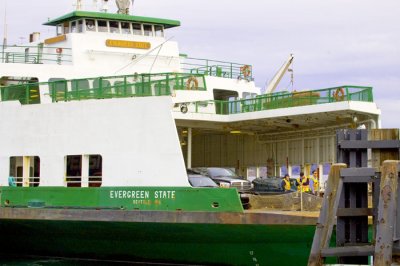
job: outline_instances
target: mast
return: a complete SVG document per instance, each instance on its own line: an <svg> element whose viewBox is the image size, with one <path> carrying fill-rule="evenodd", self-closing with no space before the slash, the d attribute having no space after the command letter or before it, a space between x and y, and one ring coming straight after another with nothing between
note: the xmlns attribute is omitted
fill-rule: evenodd
<svg viewBox="0 0 400 266"><path fill-rule="evenodd" d="M4 22L4 34L2 48L2 61L4 64L5 60L5 49L7 45L7 0L5 0L5 5Z"/></svg>

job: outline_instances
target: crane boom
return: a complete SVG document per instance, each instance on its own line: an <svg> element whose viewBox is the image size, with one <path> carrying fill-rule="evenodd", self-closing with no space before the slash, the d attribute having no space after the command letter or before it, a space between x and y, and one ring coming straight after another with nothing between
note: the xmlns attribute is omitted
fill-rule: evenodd
<svg viewBox="0 0 400 266"><path fill-rule="evenodd" d="M293 55L294 54L290 54L287 60L278 71L273 78L266 88L265 93L266 94L274 92L274 91L284 75L289 68L292 63L294 58Z"/></svg>

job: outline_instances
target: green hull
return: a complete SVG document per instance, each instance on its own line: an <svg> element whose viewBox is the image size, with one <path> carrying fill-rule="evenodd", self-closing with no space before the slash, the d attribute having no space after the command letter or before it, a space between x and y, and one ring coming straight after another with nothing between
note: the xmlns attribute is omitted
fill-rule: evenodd
<svg viewBox="0 0 400 266"><path fill-rule="evenodd" d="M315 229L316 218L293 216L285 214L244 212L236 189L149 188L109 187L99 188L13 187L1 187L0 228L1 240L8 245L2 252L15 254L36 255L130 261L164 262L202 265L306 265Z"/></svg>
<svg viewBox="0 0 400 266"><path fill-rule="evenodd" d="M157 262L170 262L187 264L232 265L306 265L314 232L316 226L298 225L200 224L158 223L91 222L20 220L1 220L0 225L0 232L3 241L7 242L8 250L3 248L3 252L9 253L30 254L67 257Z"/></svg>

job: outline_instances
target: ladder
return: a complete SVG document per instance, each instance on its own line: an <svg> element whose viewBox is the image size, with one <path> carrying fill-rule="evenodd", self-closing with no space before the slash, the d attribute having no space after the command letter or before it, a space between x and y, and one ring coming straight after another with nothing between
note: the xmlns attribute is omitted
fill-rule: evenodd
<svg viewBox="0 0 400 266"><path fill-rule="evenodd" d="M331 168L317 225L308 263L309 266L323 265L325 258L336 257L338 264L368 265L370 256L374 256L374 265L391 265L395 256L400 249L400 207L397 211L397 204L400 199L398 182L400 170L400 163L399 159L400 149L399 130L384 129L386 130L343 130L337 131L337 159L339 163L335 164ZM336 224L336 247L330 247L333 229ZM372 217L373 225L373 237L369 240L369 217ZM369 191L372 191L372 209L368 205Z"/></svg>

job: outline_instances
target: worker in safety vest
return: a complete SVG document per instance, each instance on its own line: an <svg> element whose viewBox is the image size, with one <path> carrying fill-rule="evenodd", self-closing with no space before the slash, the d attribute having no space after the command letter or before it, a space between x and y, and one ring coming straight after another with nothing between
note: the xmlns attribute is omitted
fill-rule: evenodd
<svg viewBox="0 0 400 266"><path fill-rule="evenodd" d="M284 192L289 192L291 191L290 176L287 174L286 174L283 179L281 183L281 187Z"/></svg>
<svg viewBox="0 0 400 266"><path fill-rule="evenodd" d="M318 174L317 170L314 170L312 173L311 177L310 175L309 186L311 191L313 195L318 195L319 189L319 181Z"/></svg>
<svg viewBox="0 0 400 266"><path fill-rule="evenodd" d="M298 184L298 191L307 192L311 191L310 190L309 185L309 178L307 178L304 174L304 172L300 172L300 176L297 180Z"/></svg>

